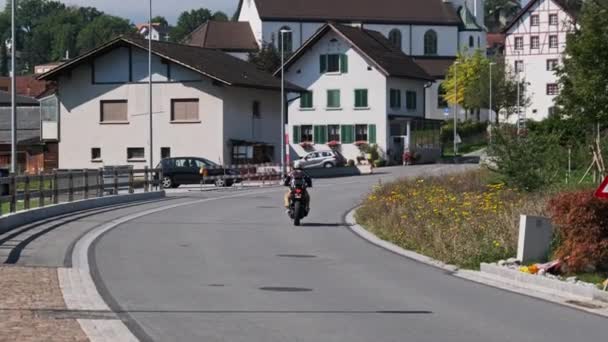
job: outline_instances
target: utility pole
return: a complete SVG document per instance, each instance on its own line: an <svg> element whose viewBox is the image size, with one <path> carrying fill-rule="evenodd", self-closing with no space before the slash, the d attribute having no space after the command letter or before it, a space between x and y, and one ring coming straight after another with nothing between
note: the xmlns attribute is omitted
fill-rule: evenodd
<svg viewBox="0 0 608 342"><path fill-rule="evenodd" d="M148 39L148 77L149 99L149 160L150 168L153 169L154 167L154 155L153 132L153 97L152 90L153 92L152 73L152 0L149 0L149 16Z"/></svg>
<svg viewBox="0 0 608 342"><path fill-rule="evenodd" d="M281 29L279 33L280 35L279 44L280 42L281 62L281 165L281 178L284 179L286 172L286 160L285 153L287 145L285 130L285 88L284 65L284 53L285 39L284 35L292 32L289 30Z"/></svg>
<svg viewBox="0 0 608 342"><path fill-rule="evenodd" d="M490 123L490 144L492 144L493 136L493 132L492 130L496 120L498 113L493 114L492 99L492 70L492 66L496 64L495 62L490 62L489 65L489 117L491 122Z"/></svg>
<svg viewBox="0 0 608 342"><path fill-rule="evenodd" d="M517 97L516 102L517 100L516 106L518 123L517 121L517 135L519 136L521 132L521 115L520 102L521 80L521 70L516 67L517 81ZM520 59L519 59L520 54L518 51L518 59L515 65L519 65Z"/></svg>
<svg viewBox="0 0 608 342"><path fill-rule="evenodd" d="M458 136L457 129L457 125L458 121L457 117L458 97L457 90L458 92L457 75L457 69L460 62L457 61L453 64L455 65L454 70L454 87L455 91L454 108L454 130L453 147L454 155L455 159L458 153L458 144L457 140Z"/></svg>
<svg viewBox="0 0 608 342"><path fill-rule="evenodd" d="M16 166L17 160L17 132L16 103L16 29L16 25L15 21L16 17L16 0L12 0L11 7L11 173L15 173L17 170Z"/></svg>

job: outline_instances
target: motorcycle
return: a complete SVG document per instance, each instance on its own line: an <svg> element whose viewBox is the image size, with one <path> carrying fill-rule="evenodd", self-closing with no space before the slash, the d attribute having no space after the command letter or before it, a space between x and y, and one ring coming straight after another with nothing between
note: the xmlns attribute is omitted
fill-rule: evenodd
<svg viewBox="0 0 608 342"><path fill-rule="evenodd" d="M302 179L293 179L290 185L289 208L288 214L293 221L295 226L300 226L301 219L305 218L308 214L308 210L305 199L307 186L306 182Z"/></svg>

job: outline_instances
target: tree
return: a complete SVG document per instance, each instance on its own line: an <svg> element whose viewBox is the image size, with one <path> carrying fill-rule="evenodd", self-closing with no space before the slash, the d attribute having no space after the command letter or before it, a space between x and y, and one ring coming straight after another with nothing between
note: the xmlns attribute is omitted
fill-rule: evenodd
<svg viewBox="0 0 608 342"><path fill-rule="evenodd" d="M164 16L157 16L153 18L152 19L152 23L156 23L162 25L160 26L169 27L169 24L167 20Z"/></svg>
<svg viewBox="0 0 608 342"><path fill-rule="evenodd" d="M518 14L521 9L521 5L519 1L515 0L487 0L485 6L485 24L490 32L500 32L505 26L508 23Z"/></svg>
<svg viewBox="0 0 608 342"><path fill-rule="evenodd" d="M585 127L599 123L608 123L608 62L608 12L608 8L602 6L594 1L588 1L583 5L582 12L577 21L577 28L567 36L567 41L562 66L558 68L557 73L559 77L560 93L556 101L560 109L560 116L572 119L573 123Z"/></svg>
<svg viewBox="0 0 608 342"><path fill-rule="evenodd" d="M451 104L457 104L468 110L488 108L490 99L490 63L495 63L492 67L492 109L496 114L502 109L506 110L508 116L516 112L517 98L517 81L515 76L506 64L502 56L497 56L492 60L484 56L479 50L472 55L459 54L455 62L449 69L442 86L445 90L445 99ZM520 107L526 107L531 99L526 95L524 85L526 80L521 80L520 85Z"/></svg>
<svg viewBox="0 0 608 342"><path fill-rule="evenodd" d="M180 14L177 24L171 31L170 36L172 41L176 42L180 42L189 34L201 25L209 20L222 21L228 21L228 18L226 14L220 11L213 13L208 9L204 8L199 8L201 9L186 11Z"/></svg>
<svg viewBox="0 0 608 342"><path fill-rule="evenodd" d="M134 29L128 20L113 16L107 15L103 15L96 18L83 29L78 34L76 46L80 53L90 50L111 39L120 35L133 32Z"/></svg>
<svg viewBox="0 0 608 342"><path fill-rule="evenodd" d="M264 43L260 51L253 53L249 53L248 60L252 63L256 65L258 69L266 71L270 73L274 73L281 65L281 60L280 55L272 43Z"/></svg>

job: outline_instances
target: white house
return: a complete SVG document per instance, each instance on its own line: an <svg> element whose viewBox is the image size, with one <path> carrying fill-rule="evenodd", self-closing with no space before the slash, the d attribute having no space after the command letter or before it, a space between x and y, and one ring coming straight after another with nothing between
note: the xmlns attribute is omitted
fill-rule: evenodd
<svg viewBox="0 0 608 342"><path fill-rule="evenodd" d="M444 110L446 105L439 96L439 85L449 67L459 52L472 52L477 49L486 50L486 32L484 26L484 0L478 0L289 0L241 0L237 12L238 20L249 23L258 44L273 43L278 49L282 45L287 54L295 51L328 22L360 26L366 29L380 32L406 54L414 58L417 63L438 81L426 90L426 117L431 118L444 119ZM283 29L291 31L282 37L279 32Z"/></svg>
<svg viewBox="0 0 608 342"><path fill-rule="evenodd" d="M575 13L566 6L563 1L553 0L531 0L505 29L506 38L505 47L505 60L525 83L525 92L531 101L529 106L521 109L521 120L541 120L547 118L555 109L554 99L559 92L555 70L560 63L566 43L566 36L574 27ZM518 117L514 115L510 120L517 121Z"/></svg>
<svg viewBox="0 0 608 342"><path fill-rule="evenodd" d="M169 27L160 23L152 23L150 31L148 22L143 24L136 25L138 33L147 39L151 33L151 39L157 41L169 41Z"/></svg>
<svg viewBox="0 0 608 342"><path fill-rule="evenodd" d="M281 139L280 132L280 81L271 75L259 70L253 65L219 51L171 43L154 41L152 46L153 60L153 111L154 163L168 156L196 156L222 163L278 162ZM58 112L59 168L81 168L128 164L144 168L149 162L148 42L141 38L121 37L70 61L39 77L45 80L54 80L57 84ZM287 90L301 89L288 83Z"/></svg>
<svg viewBox="0 0 608 342"><path fill-rule="evenodd" d="M357 145L365 144L378 146L382 156L395 163L400 162L404 150L415 150L427 157L440 156L439 135L439 121L425 120L425 89L435 80L379 32L356 27L337 24L325 24L285 62L285 80L308 90L298 98L289 102L289 129L292 149L299 155L303 155L306 151L339 148L347 159L354 159L361 154Z"/></svg>

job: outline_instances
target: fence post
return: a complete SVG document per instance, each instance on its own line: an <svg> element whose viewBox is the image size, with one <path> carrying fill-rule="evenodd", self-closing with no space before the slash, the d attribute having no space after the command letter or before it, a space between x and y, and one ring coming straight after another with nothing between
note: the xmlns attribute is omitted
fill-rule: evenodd
<svg viewBox="0 0 608 342"><path fill-rule="evenodd" d="M149 170L148 166L145 166L144 170L144 192L148 193L150 189L149 174Z"/></svg>
<svg viewBox="0 0 608 342"><path fill-rule="evenodd" d="M55 170L53 174L53 202L54 204L58 204L59 202L59 188L58 181L59 177L57 171Z"/></svg>
<svg viewBox="0 0 608 342"><path fill-rule="evenodd" d="M129 194L133 194L134 192L134 183L133 185L134 179L134 173L133 169L130 169L129 172L129 186L128 184L129 190Z"/></svg>
<svg viewBox="0 0 608 342"><path fill-rule="evenodd" d="M74 198L74 191L73 172L71 171L69 171L68 176L68 200L69 202L73 202Z"/></svg>
<svg viewBox="0 0 608 342"><path fill-rule="evenodd" d="M44 179L44 175L42 174L40 174L38 178L39 182L38 191L39 189L39 202L38 206L40 207L44 207L45 205L44 200L45 202L44 190L45 192Z"/></svg>
<svg viewBox="0 0 608 342"><path fill-rule="evenodd" d="M84 172L84 199L88 199L89 197L89 176L88 169L85 169Z"/></svg>
<svg viewBox="0 0 608 342"><path fill-rule="evenodd" d="M105 188L104 179L104 173L103 168L100 168L98 174L99 179L98 184L98 197L104 197L104 186Z"/></svg>
<svg viewBox="0 0 608 342"><path fill-rule="evenodd" d="M10 190L9 188L10 194L10 213L15 213L16 211L16 181L15 174L11 172L10 177Z"/></svg>
<svg viewBox="0 0 608 342"><path fill-rule="evenodd" d="M119 190L118 181L118 171L115 167L114 169L114 180L113 178L114 184L114 191L113 195L118 195L118 188Z"/></svg>
<svg viewBox="0 0 608 342"><path fill-rule="evenodd" d="M27 175L26 174L24 181L24 210L29 210L30 208L30 177Z"/></svg>

